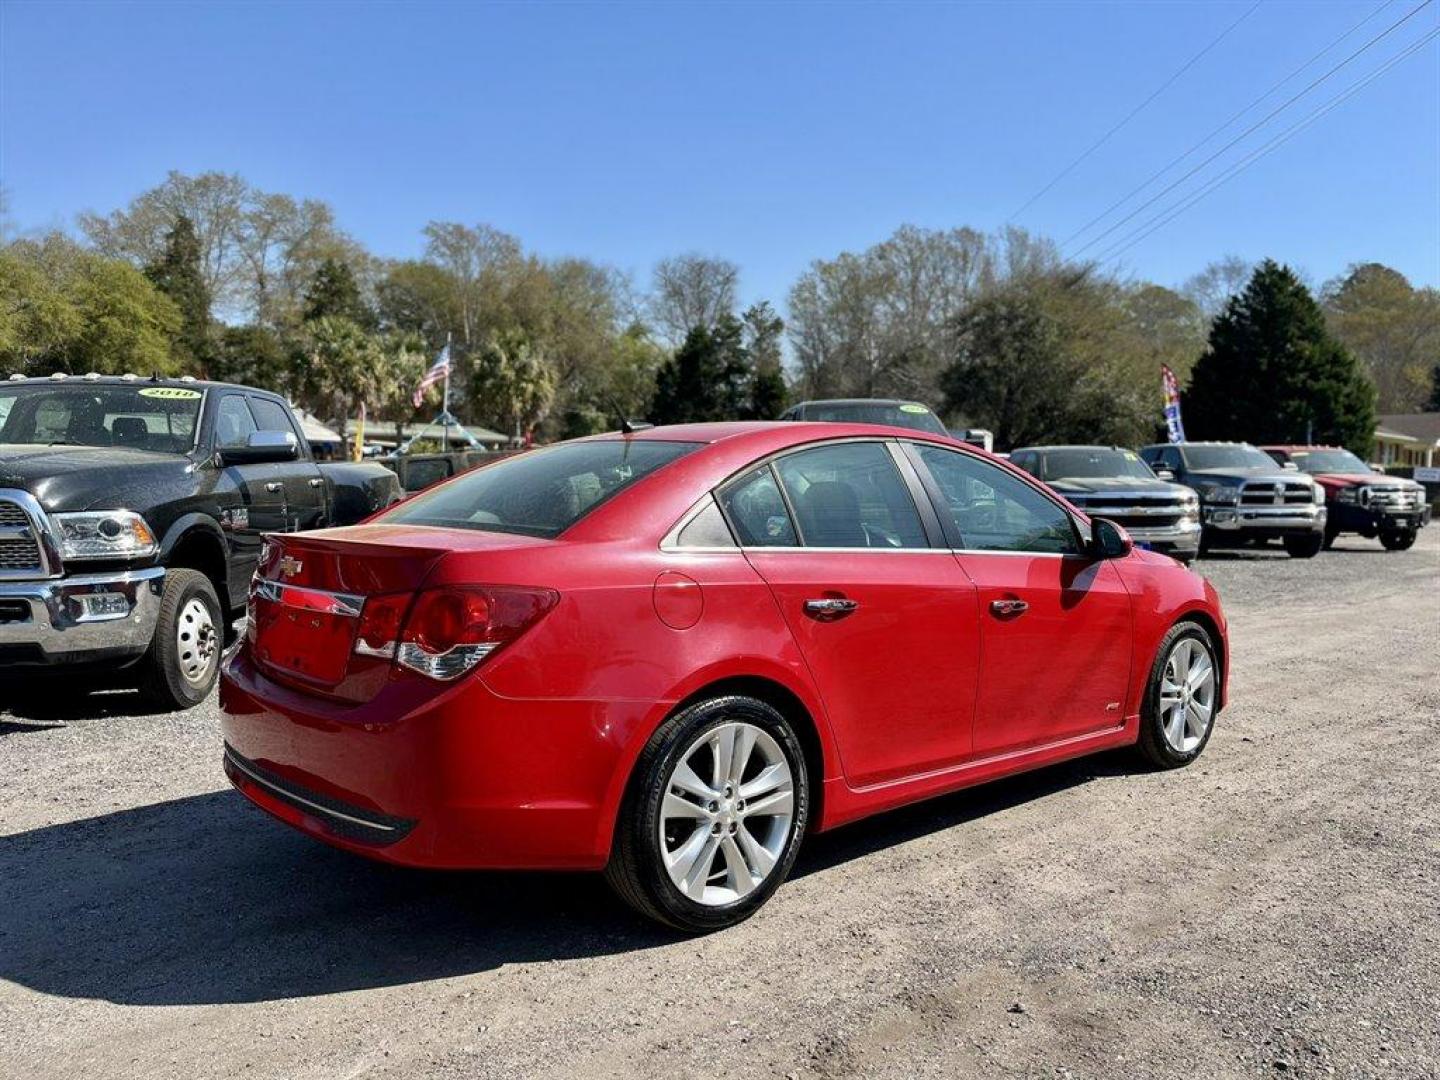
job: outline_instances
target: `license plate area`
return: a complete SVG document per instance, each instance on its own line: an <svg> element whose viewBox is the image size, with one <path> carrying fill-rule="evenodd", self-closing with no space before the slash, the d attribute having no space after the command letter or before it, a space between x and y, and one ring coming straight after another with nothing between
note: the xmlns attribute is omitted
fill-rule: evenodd
<svg viewBox="0 0 1440 1080"><path fill-rule="evenodd" d="M363 597L311 589L260 579L255 581L252 591L252 643L257 661L262 665L301 679L333 686L345 676L364 603Z"/></svg>

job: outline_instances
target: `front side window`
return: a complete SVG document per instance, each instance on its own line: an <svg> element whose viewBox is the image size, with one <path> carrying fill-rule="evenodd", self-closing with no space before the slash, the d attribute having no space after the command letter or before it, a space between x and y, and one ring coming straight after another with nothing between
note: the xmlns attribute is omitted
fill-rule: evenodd
<svg viewBox="0 0 1440 1080"><path fill-rule="evenodd" d="M947 512L964 550L1059 554L1079 554L1080 548L1070 513L1026 483L998 467L973 456L928 445L916 445L917 454L930 473L943 499L942 512Z"/></svg>
<svg viewBox="0 0 1440 1080"><path fill-rule="evenodd" d="M822 446L781 457L775 465L796 514L802 543L808 547L849 548L925 548L929 544L915 504L885 444L871 442L849 442Z"/></svg>
<svg viewBox="0 0 1440 1080"><path fill-rule="evenodd" d="M216 426L215 445L222 449L229 447L242 447L246 445L249 435L257 431L255 421L243 396L238 394L231 394L223 397L216 412Z"/></svg>
<svg viewBox="0 0 1440 1080"><path fill-rule="evenodd" d="M609 498L649 474L701 447L699 443L655 440L607 439L568 443L519 455L465 474L394 508L378 520L513 533L549 538L559 535Z"/></svg>
<svg viewBox="0 0 1440 1080"><path fill-rule="evenodd" d="M297 438L298 437L287 410L275 401L253 396L250 401L251 409L260 431L287 433Z"/></svg>

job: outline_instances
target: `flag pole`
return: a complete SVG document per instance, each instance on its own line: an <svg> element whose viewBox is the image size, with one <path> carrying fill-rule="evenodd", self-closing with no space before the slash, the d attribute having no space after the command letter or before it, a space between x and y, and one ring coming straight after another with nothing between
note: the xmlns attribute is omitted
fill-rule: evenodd
<svg viewBox="0 0 1440 1080"><path fill-rule="evenodd" d="M453 367L453 356L450 351L451 345L451 333L447 331L447 340L445 348L447 360L445 372L442 415L443 423L443 435L442 452L447 453L449 452L450 400L450 373Z"/></svg>

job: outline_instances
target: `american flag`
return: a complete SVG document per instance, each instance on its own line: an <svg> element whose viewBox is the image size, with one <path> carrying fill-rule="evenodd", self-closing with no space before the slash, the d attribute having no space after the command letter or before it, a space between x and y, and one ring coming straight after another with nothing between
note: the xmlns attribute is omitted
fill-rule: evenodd
<svg viewBox="0 0 1440 1080"><path fill-rule="evenodd" d="M413 401L414 407L419 408L423 401L425 393L429 388L447 378L451 372L450 346L448 342L435 361L422 377L413 394Z"/></svg>

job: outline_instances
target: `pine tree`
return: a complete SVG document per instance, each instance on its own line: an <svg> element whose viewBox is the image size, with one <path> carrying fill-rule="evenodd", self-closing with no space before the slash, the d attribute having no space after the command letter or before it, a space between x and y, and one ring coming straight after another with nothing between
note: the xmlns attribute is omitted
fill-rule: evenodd
<svg viewBox="0 0 1440 1080"><path fill-rule="evenodd" d="M746 334L745 344L751 369L748 399L744 413L746 419L770 420L777 419L786 406L787 388L783 374L780 337L784 330L784 323L768 302L763 301L746 310L743 315Z"/></svg>
<svg viewBox="0 0 1440 1080"><path fill-rule="evenodd" d="M698 325L692 328L675 354L661 366L656 376L656 387L649 418L660 424L732 420L743 418L750 406L751 374L748 352L743 341L744 327L734 316L722 315L713 327Z"/></svg>
<svg viewBox="0 0 1440 1080"><path fill-rule="evenodd" d="M1440 411L1440 363L1437 363L1432 370L1432 388L1430 397L1425 407L1424 411L1435 412Z"/></svg>
<svg viewBox="0 0 1440 1080"><path fill-rule="evenodd" d="M203 375L214 361L214 338L210 307L211 298L203 276L201 247L194 225L188 217L180 214L167 234L164 250L158 260L145 269L145 275L156 288L174 302L181 314L180 326L171 343L172 353L180 371Z"/></svg>
<svg viewBox="0 0 1440 1080"><path fill-rule="evenodd" d="M345 318L365 330L373 330L376 322L374 313L365 302L353 271L347 263L328 257L320 264L304 296L303 319L308 322L324 318Z"/></svg>
<svg viewBox="0 0 1440 1080"><path fill-rule="evenodd" d="M1186 430L1190 438L1245 440L1260 443L1313 442L1343 445L1364 457L1369 452L1375 424L1375 390L1351 353L1328 332L1321 309L1308 290L1289 268L1266 259L1255 271L1243 292L1233 296L1211 327L1207 349L1194 368L1190 387L1182 399Z"/></svg>

